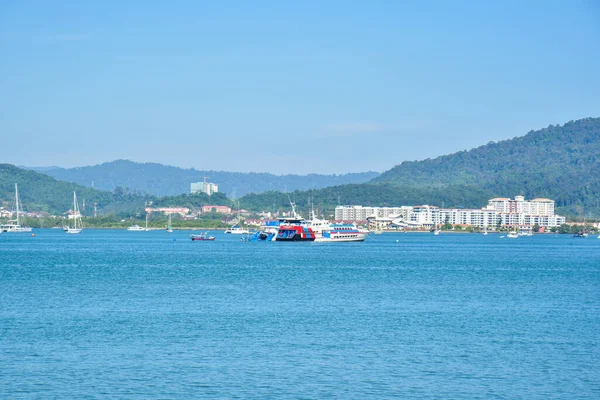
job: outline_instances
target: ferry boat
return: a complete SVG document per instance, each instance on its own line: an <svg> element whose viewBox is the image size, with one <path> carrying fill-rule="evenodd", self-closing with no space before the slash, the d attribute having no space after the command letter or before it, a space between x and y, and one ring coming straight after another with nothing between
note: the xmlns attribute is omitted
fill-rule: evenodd
<svg viewBox="0 0 600 400"><path fill-rule="evenodd" d="M203 232L205 233L195 234L191 234L190 237L192 241L214 241L216 237L212 236L208 236L208 232Z"/></svg>
<svg viewBox="0 0 600 400"><path fill-rule="evenodd" d="M314 240L317 242L361 242L365 240L367 235L368 234L362 231L353 224L330 224L329 228L323 230L322 235Z"/></svg>
<svg viewBox="0 0 600 400"><path fill-rule="evenodd" d="M298 224L289 224L281 225L279 229L276 237L276 241L314 241L316 238L315 232L305 223L298 221Z"/></svg>

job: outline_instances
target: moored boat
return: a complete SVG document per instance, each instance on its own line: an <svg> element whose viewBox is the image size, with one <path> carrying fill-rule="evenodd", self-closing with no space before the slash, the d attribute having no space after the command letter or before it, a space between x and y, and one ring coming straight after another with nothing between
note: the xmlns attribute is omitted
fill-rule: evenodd
<svg viewBox="0 0 600 400"><path fill-rule="evenodd" d="M9 220L6 224L0 225L0 232L15 233L31 232L33 228L24 226L20 225L20 205L21 207L20 199L18 193L18 186L15 182L15 204L16 220Z"/></svg>
<svg viewBox="0 0 600 400"><path fill-rule="evenodd" d="M205 233L195 234L191 234L190 237L192 241L214 241L216 237L212 236L208 236L208 232L203 232Z"/></svg>
<svg viewBox="0 0 600 400"><path fill-rule="evenodd" d="M243 228L238 225L235 225L230 228L226 229L224 233L229 234L237 234L241 235L245 234L249 234L249 230Z"/></svg>

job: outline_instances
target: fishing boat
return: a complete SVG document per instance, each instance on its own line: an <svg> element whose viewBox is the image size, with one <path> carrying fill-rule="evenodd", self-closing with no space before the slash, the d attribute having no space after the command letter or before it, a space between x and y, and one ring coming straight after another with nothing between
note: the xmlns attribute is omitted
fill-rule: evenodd
<svg viewBox="0 0 600 400"><path fill-rule="evenodd" d="M73 223L73 227L67 225L65 232L68 234L80 234L83 229L81 214L77 202L76 193L74 191L73 196L74 205L72 217Z"/></svg>
<svg viewBox="0 0 600 400"><path fill-rule="evenodd" d="M315 242L361 242L365 240L367 236L367 233L361 231L356 225L352 224L330 224L329 228L323 230L320 237L315 238Z"/></svg>
<svg viewBox="0 0 600 400"><path fill-rule="evenodd" d="M33 228L20 225L20 212L21 204L18 193L18 187L15 182L15 210L16 216L15 220L9 220L6 224L0 225L0 232L14 233L18 233L31 232Z"/></svg>
<svg viewBox="0 0 600 400"><path fill-rule="evenodd" d="M190 237L192 241L214 241L216 237L212 236L208 236L208 232L203 232L205 233L195 234L191 234Z"/></svg>

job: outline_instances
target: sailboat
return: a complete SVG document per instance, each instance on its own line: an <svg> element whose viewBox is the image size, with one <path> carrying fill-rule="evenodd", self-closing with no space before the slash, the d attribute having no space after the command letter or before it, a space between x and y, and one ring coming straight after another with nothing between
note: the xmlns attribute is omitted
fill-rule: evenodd
<svg viewBox="0 0 600 400"><path fill-rule="evenodd" d="M438 229L437 222L435 224L434 232L433 230L434 235L439 235L441 231Z"/></svg>
<svg viewBox="0 0 600 400"><path fill-rule="evenodd" d="M33 228L22 226L20 224L20 205L21 205L18 193L18 187L15 182L15 203L16 219L7 221L7 223L3 225L0 225L0 232L14 233L25 232L31 232Z"/></svg>
<svg viewBox="0 0 600 400"><path fill-rule="evenodd" d="M73 227L68 226L66 229L66 233L71 234L79 234L83 229L81 214L77 203L76 192L74 192L73 197L74 204L73 213Z"/></svg>
<svg viewBox="0 0 600 400"><path fill-rule="evenodd" d="M173 232L171 224L172 217L171 219L171 214L169 214L168 223L166 230L167 233L171 233Z"/></svg>

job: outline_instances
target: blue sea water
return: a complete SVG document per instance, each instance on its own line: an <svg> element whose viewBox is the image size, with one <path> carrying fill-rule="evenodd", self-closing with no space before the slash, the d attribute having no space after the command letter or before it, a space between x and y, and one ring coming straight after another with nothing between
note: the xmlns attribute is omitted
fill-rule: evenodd
<svg viewBox="0 0 600 400"><path fill-rule="evenodd" d="M35 238L27 234L0 234L0 398L72 398L83 399L108 398L348 398L537 399L560 398L569 399L600 398L600 239L549 235L511 239L471 234L375 234L363 243L241 243L238 237L213 231L215 242L191 242L187 232L134 232L87 229L80 235L67 235L59 230L37 230Z"/></svg>

